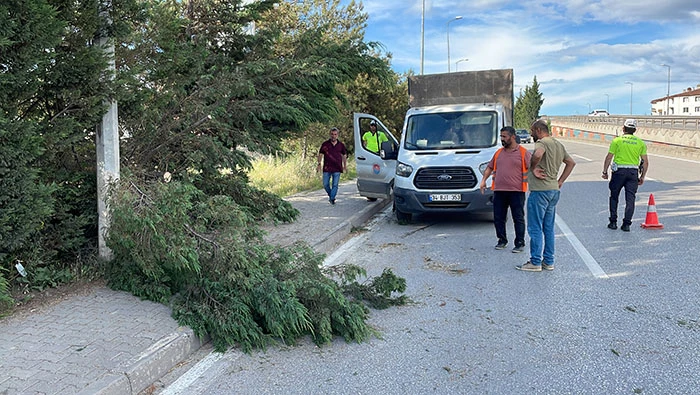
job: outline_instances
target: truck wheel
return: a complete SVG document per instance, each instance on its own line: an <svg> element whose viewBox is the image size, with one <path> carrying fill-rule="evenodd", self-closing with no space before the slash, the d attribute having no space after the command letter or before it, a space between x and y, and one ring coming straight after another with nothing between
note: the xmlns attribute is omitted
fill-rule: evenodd
<svg viewBox="0 0 700 395"><path fill-rule="evenodd" d="M401 223L406 223L410 222L412 218L412 214L403 212L397 209L395 209L396 217L398 222Z"/></svg>

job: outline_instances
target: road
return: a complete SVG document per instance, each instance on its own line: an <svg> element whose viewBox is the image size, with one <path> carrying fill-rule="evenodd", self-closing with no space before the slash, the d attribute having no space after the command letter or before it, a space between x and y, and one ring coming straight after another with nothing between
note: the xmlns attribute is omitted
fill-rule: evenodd
<svg viewBox="0 0 700 395"><path fill-rule="evenodd" d="M651 155L649 179L639 190L632 232L607 230L607 183L600 178L606 147L568 141L564 142L578 164L563 190L557 213L556 268L553 272L531 273L516 271L513 266L526 262L527 255L492 248L497 243L492 223L483 219L419 216L409 225L399 225L388 210L326 260L326 264L352 263L365 267L370 275L377 275L387 266L407 280L411 305L372 312L370 321L382 335L363 344L349 344L339 339L321 349L309 342L245 354L235 349L223 354L203 355L189 372L178 372L179 379L172 378L161 394L555 394L691 394L700 390L700 269L697 262L700 227L700 164L696 162ZM649 193L654 194L658 216L665 230L646 230L639 227L645 219Z"/></svg>

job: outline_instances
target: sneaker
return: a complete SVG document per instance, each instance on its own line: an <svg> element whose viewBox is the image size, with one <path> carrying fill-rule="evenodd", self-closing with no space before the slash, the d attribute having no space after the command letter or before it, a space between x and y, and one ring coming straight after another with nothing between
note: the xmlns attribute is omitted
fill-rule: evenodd
<svg viewBox="0 0 700 395"><path fill-rule="evenodd" d="M329 201L331 205L335 205L335 199L330 199Z"/></svg>
<svg viewBox="0 0 700 395"><path fill-rule="evenodd" d="M528 260L525 264L521 265L517 265L516 268L517 270L526 271L537 272L541 272L543 268L539 265L535 265L533 264L529 261Z"/></svg>
<svg viewBox="0 0 700 395"><path fill-rule="evenodd" d="M623 224L620 228L621 230L626 232L630 232L630 225L628 224Z"/></svg>
<svg viewBox="0 0 700 395"><path fill-rule="evenodd" d="M524 252L525 248L524 244L523 246L517 246L512 249L512 253L520 253Z"/></svg>
<svg viewBox="0 0 700 395"><path fill-rule="evenodd" d="M611 222L606 226L610 229L615 230L617 229L617 223L615 222Z"/></svg>
<svg viewBox="0 0 700 395"><path fill-rule="evenodd" d="M554 270L554 266L553 264L551 265L543 263L541 264L542 270L548 271L552 271Z"/></svg>
<svg viewBox="0 0 700 395"><path fill-rule="evenodd" d="M506 248L507 246L507 244L505 243L499 242L495 247L496 250L502 250Z"/></svg>

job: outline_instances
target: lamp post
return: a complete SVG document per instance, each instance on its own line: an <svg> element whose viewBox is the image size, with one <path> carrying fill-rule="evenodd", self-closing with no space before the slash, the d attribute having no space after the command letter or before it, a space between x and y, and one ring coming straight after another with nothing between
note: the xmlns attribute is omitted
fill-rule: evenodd
<svg viewBox="0 0 700 395"><path fill-rule="evenodd" d="M633 111L633 105L632 107L633 99L633 83L628 81L624 83L630 85L630 115L632 115Z"/></svg>
<svg viewBox="0 0 700 395"><path fill-rule="evenodd" d="M421 26L421 39L420 60L420 74L423 75L424 69L424 31L425 9L425 0L422 0Z"/></svg>
<svg viewBox="0 0 700 395"><path fill-rule="evenodd" d="M448 69L448 73L451 72L451 66L450 68L451 63L450 58L450 49L449 28L449 24L455 20L459 20L463 18L462 16L457 16L450 20L446 23L447 37L447 45Z"/></svg>
<svg viewBox="0 0 700 395"><path fill-rule="evenodd" d="M468 61L470 59L464 58L462 59L461 59L457 61L456 62L456 71L459 71L458 68L459 63L464 61Z"/></svg>
<svg viewBox="0 0 700 395"><path fill-rule="evenodd" d="M605 93L607 94L603 94L607 97L607 101L606 110L609 114L609 94Z"/></svg>
<svg viewBox="0 0 700 395"><path fill-rule="evenodd" d="M666 104L667 104L666 113L667 117L669 115L669 111L670 93L670 82L671 66L666 64L661 64L661 66L669 68L668 69L667 89Z"/></svg>

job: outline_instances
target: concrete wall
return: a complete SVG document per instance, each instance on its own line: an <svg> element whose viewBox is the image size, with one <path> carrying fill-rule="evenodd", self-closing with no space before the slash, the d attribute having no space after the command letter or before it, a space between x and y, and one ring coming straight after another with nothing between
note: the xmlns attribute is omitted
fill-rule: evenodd
<svg viewBox="0 0 700 395"><path fill-rule="evenodd" d="M649 122L642 122L638 121L638 128L635 134L646 142L649 152L674 156L679 156L700 160L700 131L689 128L674 128L659 126L648 126ZM550 121L553 135L560 138L580 140L608 145L616 135L621 135L624 118L604 117L547 117Z"/></svg>

